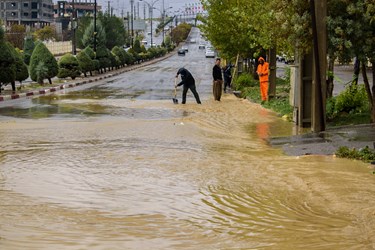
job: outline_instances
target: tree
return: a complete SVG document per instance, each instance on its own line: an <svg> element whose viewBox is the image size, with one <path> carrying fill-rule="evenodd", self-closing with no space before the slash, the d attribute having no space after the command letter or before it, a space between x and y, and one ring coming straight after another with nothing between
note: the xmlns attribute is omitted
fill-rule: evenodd
<svg viewBox="0 0 375 250"><path fill-rule="evenodd" d="M99 68L104 70L104 72L106 72L106 68L110 67L111 65L110 55L110 51L103 45L102 45L97 48L96 57L96 58L99 62Z"/></svg>
<svg viewBox="0 0 375 250"><path fill-rule="evenodd" d="M5 37L4 31L2 27L0 27L0 80L0 93L1 91L1 86L10 83L14 83L16 76L16 71L15 64L16 60L12 51L12 48L5 41L4 35ZM12 85L12 88L14 92L15 90L15 86Z"/></svg>
<svg viewBox="0 0 375 250"><path fill-rule="evenodd" d="M14 51L15 62L16 74L15 80L19 81L22 86L22 81L26 80L29 76L29 74L27 66L24 61L22 57L22 55L16 48Z"/></svg>
<svg viewBox="0 0 375 250"><path fill-rule="evenodd" d="M80 67L85 77L87 76L86 73L89 72L90 72L90 75L92 75L92 71L95 70L95 66L94 62L86 52L84 49L77 54L77 59Z"/></svg>
<svg viewBox="0 0 375 250"><path fill-rule="evenodd" d="M52 54L42 42L38 42L32 54L30 64L30 76L33 81L37 81L42 84L44 79L48 79L49 83L52 84L52 80L51 79L57 75L58 71L58 66L57 62L55 58ZM44 72L45 67L47 70L44 74ZM39 80L38 77L38 72L40 73L39 76Z"/></svg>
<svg viewBox="0 0 375 250"><path fill-rule="evenodd" d="M85 47L89 46L92 48L94 48L94 21L92 20L90 24L87 29L86 29L82 39L82 43L83 47ZM95 43L96 41L96 48L100 47L101 46L105 46L106 44L106 33L104 29L104 28L99 20L97 20L96 25L96 35L95 33L96 38Z"/></svg>
<svg viewBox="0 0 375 250"><path fill-rule="evenodd" d="M121 46L125 44L127 33L124 26L123 21L122 19L108 14L103 14L105 15L99 15L99 19L101 22L105 31L106 35L106 42L105 44L107 48L111 50L114 46Z"/></svg>
<svg viewBox="0 0 375 250"><path fill-rule="evenodd" d="M58 71L57 77L59 78L63 78L70 77L74 80L77 77L81 75L81 69L79 65L79 63L76 57L69 53L67 53L61 57L58 63L59 68Z"/></svg>
<svg viewBox="0 0 375 250"><path fill-rule="evenodd" d="M9 42L16 48L22 49L23 47L24 40L25 34L25 30L26 32L25 26L16 24L11 26L10 30L6 35L6 40Z"/></svg>
<svg viewBox="0 0 375 250"><path fill-rule="evenodd" d="M40 40L43 41L51 40L55 39L55 30L54 26L45 26L41 29L39 29L34 32L35 37Z"/></svg>
<svg viewBox="0 0 375 250"><path fill-rule="evenodd" d="M24 62L28 65L29 65L31 56L35 47L35 45L32 36L27 36L25 40L24 46L23 51L24 49Z"/></svg>

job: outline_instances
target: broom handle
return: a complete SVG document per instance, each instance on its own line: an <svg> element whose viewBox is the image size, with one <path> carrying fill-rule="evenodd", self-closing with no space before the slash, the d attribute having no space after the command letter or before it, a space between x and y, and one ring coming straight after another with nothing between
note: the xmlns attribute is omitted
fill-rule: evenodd
<svg viewBox="0 0 375 250"><path fill-rule="evenodd" d="M175 84L174 82L175 88L174 90L175 94L175 98L177 94L177 88L176 84L177 82L177 78L175 78Z"/></svg>

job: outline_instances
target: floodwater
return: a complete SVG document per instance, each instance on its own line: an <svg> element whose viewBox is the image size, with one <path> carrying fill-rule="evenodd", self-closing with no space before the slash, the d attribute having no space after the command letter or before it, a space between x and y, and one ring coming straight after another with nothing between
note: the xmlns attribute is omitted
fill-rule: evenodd
<svg viewBox="0 0 375 250"><path fill-rule="evenodd" d="M259 106L229 94L224 95L221 102L215 102L211 96L210 75L197 79L197 87L204 105L197 105L189 93L187 105L174 105L171 98L173 92L166 84L176 72L166 66L181 59L175 56L168 61L127 74L126 79L117 78L84 90L62 93L25 101L12 107L0 108L0 249L127 249L132 250L195 249L375 249L375 179L368 165L360 162L327 156L312 156L294 157L286 156L278 149L270 147L266 141L269 136L284 136L293 134L293 125ZM152 74L163 80L151 84L141 77ZM205 67L189 63L194 73L210 69L212 65ZM173 75L163 79L159 71ZM132 83L139 82L136 88Z"/></svg>

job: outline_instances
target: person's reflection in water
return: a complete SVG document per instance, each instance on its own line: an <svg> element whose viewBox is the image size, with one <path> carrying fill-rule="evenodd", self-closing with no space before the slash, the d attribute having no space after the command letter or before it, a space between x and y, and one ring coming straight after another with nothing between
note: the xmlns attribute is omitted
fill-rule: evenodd
<svg viewBox="0 0 375 250"><path fill-rule="evenodd" d="M270 131L269 130L269 124L267 123L258 123L256 126L256 133L259 138L263 140L268 138L269 136Z"/></svg>

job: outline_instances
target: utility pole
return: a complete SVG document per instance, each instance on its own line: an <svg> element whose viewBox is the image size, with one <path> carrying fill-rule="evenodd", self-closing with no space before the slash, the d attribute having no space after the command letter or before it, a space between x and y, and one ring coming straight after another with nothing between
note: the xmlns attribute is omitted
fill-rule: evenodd
<svg viewBox="0 0 375 250"><path fill-rule="evenodd" d="M72 17L71 21L72 37L72 54L75 55L76 55L76 32L77 20L75 7L74 2L74 0L72 0Z"/></svg>
<svg viewBox="0 0 375 250"><path fill-rule="evenodd" d="M327 0L321 0L317 1L313 0L310 0L310 8L312 16L313 49L314 61L313 69L312 100L312 121L311 128L313 132L320 132L325 130L326 121L325 118L326 87L326 66L327 64L326 59L327 33L326 29L327 7Z"/></svg>
<svg viewBox="0 0 375 250"><path fill-rule="evenodd" d="M134 8L133 10L134 0L130 0L131 6L131 47L133 47L134 43L134 39L133 41L134 37L133 22L133 14Z"/></svg>
<svg viewBox="0 0 375 250"><path fill-rule="evenodd" d="M93 49L95 53L96 51L96 35L97 37L96 23L97 7L97 0L94 0L94 30L93 45Z"/></svg>

